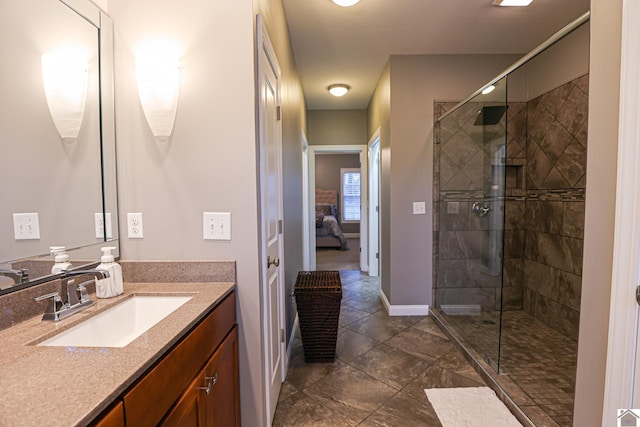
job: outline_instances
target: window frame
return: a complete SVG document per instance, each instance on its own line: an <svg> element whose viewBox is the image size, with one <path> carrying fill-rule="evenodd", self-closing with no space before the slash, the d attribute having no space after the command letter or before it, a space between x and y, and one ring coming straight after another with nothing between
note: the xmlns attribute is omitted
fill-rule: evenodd
<svg viewBox="0 0 640 427"><path fill-rule="evenodd" d="M362 177L361 168L340 168L340 222L345 224L356 223L360 223L362 197ZM353 173L358 173L360 177L360 184L358 190L359 195L358 220L346 219L345 216L346 210L344 184L344 178L346 174L351 174Z"/></svg>

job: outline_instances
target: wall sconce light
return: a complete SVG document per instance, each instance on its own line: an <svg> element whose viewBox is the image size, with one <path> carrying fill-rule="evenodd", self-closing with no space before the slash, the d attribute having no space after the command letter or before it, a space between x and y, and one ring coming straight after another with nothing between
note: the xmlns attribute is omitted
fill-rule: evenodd
<svg viewBox="0 0 640 427"><path fill-rule="evenodd" d="M73 139L77 138L81 127L86 103L88 82L88 66L87 61L75 54L53 52L43 54L41 59L42 65L42 72L45 94L50 113L60 137L64 139L68 138Z"/></svg>
<svg viewBox="0 0 640 427"><path fill-rule="evenodd" d="M145 116L155 137L167 137L171 135L176 116L179 92L180 78L180 65L176 56L167 53L151 52L136 55L136 70L139 95Z"/></svg>
<svg viewBox="0 0 640 427"><path fill-rule="evenodd" d="M336 97L341 97L345 95L350 89L350 86L349 86L345 84L332 84L327 88L331 95L335 96Z"/></svg>

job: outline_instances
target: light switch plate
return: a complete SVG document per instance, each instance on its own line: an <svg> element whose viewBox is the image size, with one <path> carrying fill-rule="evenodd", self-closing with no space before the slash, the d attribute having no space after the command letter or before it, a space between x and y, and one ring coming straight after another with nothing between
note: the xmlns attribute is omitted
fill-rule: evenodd
<svg viewBox="0 0 640 427"><path fill-rule="evenodd" d="M128 213L127 218L128 238L132 239L136 239L143 238L143 228L142 213Z"/></svg>
<svg viewBox="0 0 640 427"><path fill-rule="evenodd" d="M95 213L95 226L96 238L104 239L105 224L103 224L103 213ZM105 213L106 221L106 225L107 239L112 239L112 232L111 213Z"/></svg>
<svg viewBox="0 0 640 427"><path fill-rule="evenodd" d="M203 238L206 240L231 240L231 213L227 212L203 212Z"/></svg>
<svg viewBox="0 0 640 427"><path fill-rule="evenodd" d="M15 240L40 240L39 220L38 213L13 213L14 235Z"/></svg>
<svg viewBox="0 0 640 427"><path fill-rule="evenodd" d="M425 202L413 202L413 214L416 215L422 215L426 214L426 206Z"/></svg>

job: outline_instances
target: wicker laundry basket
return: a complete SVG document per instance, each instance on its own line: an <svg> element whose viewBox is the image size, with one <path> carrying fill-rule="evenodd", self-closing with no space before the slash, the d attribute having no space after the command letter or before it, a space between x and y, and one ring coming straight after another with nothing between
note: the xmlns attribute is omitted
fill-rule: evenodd
<svg viewBox="0 0 640 427"><path fill-rule="evenodd" d="M338 271L302 271L298 273L294 291L297 307L305 359L307 363L329 363L335 361L335 355L340 307L342 293L340 277Z"/></svg>

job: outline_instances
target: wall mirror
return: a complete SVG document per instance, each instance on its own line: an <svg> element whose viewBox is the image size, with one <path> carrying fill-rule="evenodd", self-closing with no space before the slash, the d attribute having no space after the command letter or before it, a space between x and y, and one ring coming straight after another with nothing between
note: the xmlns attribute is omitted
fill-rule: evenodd
<svg viewBox="0 0 640 427"><path fill-rule="evenodd" d="M0 272L0 295L50 279L54 259L49 247L64 246L74 268L85 268L99 260L101 246L118 246L118 233L113 85L113 27L111 19L89 0L29 0L0 2L0 54L3 59L0 82L0 147L3 160L0 170Z"/></svg>

